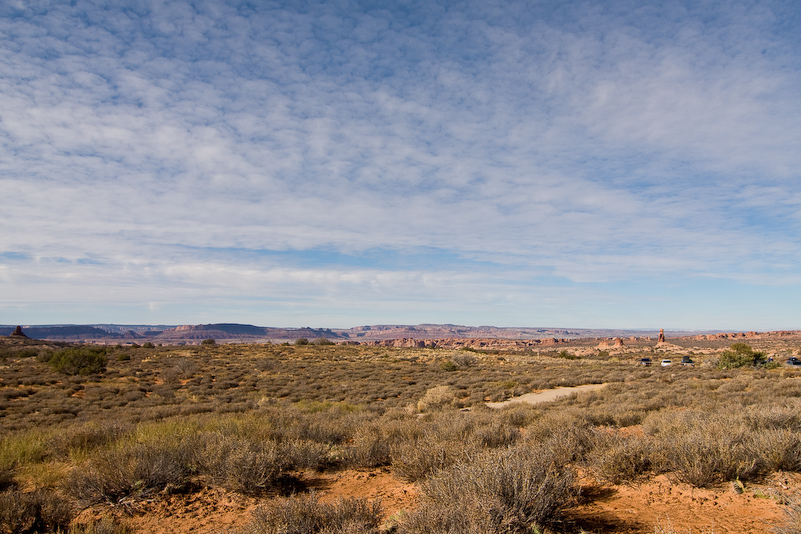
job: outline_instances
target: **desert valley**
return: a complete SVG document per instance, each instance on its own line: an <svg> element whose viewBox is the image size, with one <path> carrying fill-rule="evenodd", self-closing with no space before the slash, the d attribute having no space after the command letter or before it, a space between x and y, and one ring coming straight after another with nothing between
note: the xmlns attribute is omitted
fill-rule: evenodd
<svg viewBox="0 0 801 534"><path fill-rule="evenodd" d="M350 332L304 329L280 332L283 339L252 341L250 325L200 325L151 331L67 341L50 327L54 339L33 339L36 327L13 329L0 338L0 417L2 424L0 523L4 532L396 533L453 532L479 533L536 532L571 533L800 532L801 448L801 332L668 333L555 329L499 329L428 325L412 327L363 327Z"/></svg>

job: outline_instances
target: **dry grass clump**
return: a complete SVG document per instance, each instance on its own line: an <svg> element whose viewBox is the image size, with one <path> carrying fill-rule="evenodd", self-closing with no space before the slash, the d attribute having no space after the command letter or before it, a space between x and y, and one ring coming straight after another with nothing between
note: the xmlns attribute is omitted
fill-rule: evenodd
<svg viewBox="0 0 801 534"><path fill-rule="evenodd" d="M370 502L365 499L351 498L341 499L333 504L321 503L314 493L275 500L261 506L254 511L250 523L240 532L243 534L377 534L381 523L382 511L379 501Z"/></svg>
<svg viewBox="0 0 801 534"><path fill-rule="evenodd" d="M23 534L43 532L56 532L66 530L74 516L73 508L70 503L52 491L42 490L31 492L22 492L15 490L0 492L0 532L14 534Z"/></svg>
<svg viewBox="0 0 801 534"><path fill-rule="evenodd" d="M801 534L801 502L797 499L790 503L785 510L786 517L784 522L774 527L773 531L777 534Z"/></svg>
<svg viewBox="0 0 801 534"><path fill-rule="evenodd" d="M552 462L554 451L547 447L515 447L517 448L490 451L444 470L421 484L421 504L399 523L399 532L405 534L464 533L469 534L518 533L531 532L558 522L567 508L573 504L577 493L574 472L568 467Z"/></svg>
<svg viewBox="0 0 801 534"><path fill-rule="evenodd" d="M93 520L85 524L74 525L69 529L69 534L133 534L134 529L125 523L108 516L105 516L98 520Z"/></svg>
<svg viewBox="0 0 801 534"><path fill-rule="evenodd" d="M417 403L417 410L422 413L433 411L442 410L447 408L456 406L458 400L455 389L447 385L440 385L427 390L425 394Z"/></svg>

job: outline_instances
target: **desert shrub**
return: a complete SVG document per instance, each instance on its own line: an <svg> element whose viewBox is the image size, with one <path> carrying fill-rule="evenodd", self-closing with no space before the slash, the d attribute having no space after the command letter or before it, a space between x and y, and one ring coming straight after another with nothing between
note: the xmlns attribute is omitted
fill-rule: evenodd
<svg viewBox="0 0 801 534"><path fill-rule="evenodd" d="M212 338L207 338L209 339L204 339L201 343L201 345L208 346L212 345L216 345L216 340Z"/></svg>
<svg viewBox="0 0 801 534"><path fill-rule="evenodd" d="M155 348L155 345L151 342L147 341L149 342L145 342L142 346L142 348L146 348L151 349Z"/></svg>
<svg viewBox="0 0 801 534"><path fill-rule="evenodd" d="M518 428L525 427L534 421L539 415L539 411L533 406L523 403L516 403L504 408L500 413L502 419L506 422Z"/></svg>
<svg viewBox="0 0 801 534"><path fill-rule="evenodd" d="M397 477L409 482L414 482L422 480L447 467L451 466L475 453L477 449L473 446L460 440L444 439L435 435L427 435L420 439L405 441L391 445L392 469Z"/></svg>
<svg viewBox="0 0 801 534"><path fill-rule="evenodd" d="M636 480L649 472L652 464L652 455L654 447L653 441L644 436L626 436L621 434L613 429L598 429L594 431L593 440L592 454L588 455L587 462L595 477L601 481L613 484Z"/></svg>
<svg viewBox="0 0 801 534"><path fill-rule="evenodd" d="M74 515L72 508L67 502L51 491L39 490L33 492L25 493L13 490L0 493L0 532L14 534L22 534L42 532L56 532L67 528Z"/></svg>
<svg viewBox="0 0 801 534"><path fill-rule="evenodd" d="M404 534L464 533L468 534L523 533L539 531L560 519L564 510L573 504L577 493L574 474L571 469L554 462L549 448L515 448L488 452L470 461L460 463L441 472L422 483L420 505L400 521L399 532Z"/></svg>
<svg viewBox="0 0 801 534"><path fill-rule="evenodd" d="M104 516L98 520L92 520L88 523L84 524L75 525L70 528L69 534L133 534L134 530L131 526L110 516Z"/></svg>
<svg viewBox="0 0 801 534"><path fill-rule="evenodd" d="M552 454L556 455L555 461L563 463L582 461L593 447L593 434L591 426L574 411L549 411L525 428L524 442L535 447L542 444L551 443L556 445Z"/></svg>
<svg viewBox="0 0 801 534"><path fill-rule="evenodd" d="M744 343L734 343L727 350L723 351L718 360L718 369L730 369L749 366L756 366L765 363L767 358L765 353L761 351L755 351L748 345Z"/></svg>
<svg viewBox="0 0 801 534"><path fill-rule="evenodd" d="M330 445L306 439L293 439L284 441L279 444L279 452L280 456L286 464L287 468L300 469L322 469L334 465L341 459L332 449Z"/></svg>
<svg viewBox="0 0 801 534"><path fill-rule="evenodd" d="M81 468L74 470L68 478L66 484L68 491L84 503L115 502L126 496L143 496L159 490L178 489L185 486L188 481L189 469L188 460L189 452L174 441L157 441L153 442L125 444L117 448L98 452Z"/></svg>
<svg viewBox="0 0 801 534"><path fill-rule="evenodd" d="M382 512L379 501L370 502L365 499L353 498L341 499L335 503L320 503L314 493L275 500L261 506L255 510L248 526L242 530L243 534L378 534L382 516Z"/></svg>
<svg viewBox="0 0 801 534"><path fill-rule="evenodd" d="M307 338L301 337L302 338L297 338L293 343L297 346L302 346L307 345L309 344L309 340Z"/></svg>
<svg viewBox="0 0 801 534"><path fill-rule="evenodd" d="M440 363L440 369L447 372L451 372L455 371L459 369L459 367L454 361L450 360L446 360Z"/></svg>
<svg viewBox="0 0 801 534"><path fill-rule="evenodd" d="M214 484L243 493L258 493L273 486L283 473L288 463L281 453L277 444L273 441L256 442L237 436L229 436L219 432L201 434L196 441L195 448L197 454L195 461L199 474L209 476Z"/></svg>
<svg viewBox="0 0 801 534"><path fill-rule="evenodd" d="M101 373L105 371L108 359L107 356L107 349L104 347L82 346L83 347L66 348L57 352L49 359L48 363L54 371L69 375L87 375Z"/></svg>
<svg viewBox="0 0 801 534"><path fill-rule="evenodd" d="M468 353L463 353L461 354L457 354L452 357L452 361L460 368L466 368L474 366L478 361L477 357L472 354Z"/></svg>
<svg viewBox="0 0 801 534"><path fill-rule="evenodd" d="M380 427L371 425L369 426L365 425L356 430L353 443L347 450L347 462L358 467L373 468L390 465L392 461L392 457L391 450L392 446L390 441Z"/></svg>
<svg viewBox="0 0 801 534"><path fill-rule="evenodd" d="M316 339L312 342L314 345L323 346L327 346L334 345L336 344L332 341L324 337L321 337Z"/></svg>
<svg viewBox="0 0 801 534"><path fill-rule="evenodd" d="M435 411L444 409L448 407L454 407L457 402L457 398L455 390L451 387L446 385L442 385L431 388L427 390L424 396L418 401L417 406L418 411L423 412Z"/></svg>
<svg viewBox="0 0 801 534"><path fill-rule="evenodd" d="M774 428L759 431L754 433L750 447L752 455L760 459L760 465L765 472L786 471L801 472L801 432L783 428Z"/></svg>
<svg viewBox="0 0 801 534"><path fill-rule="evenodd" d="M478 426L473 432L470 439L480 448L493 448L508 447L516 443L520 437L520 431L515 427L509 424L497 420L493 420L484 424Z"/></svg>
<svg viewBox="0 0 801 534"><path fill-rule="evenodd" d="M754 454L754 436L743 422L736 416L709 414L698 412L663 412L649 415L643 422L645 430L658 438L656 448L664 454L664 470L672 472L677 479L698 487L706 487L719 482L740 478L744 480L751 479L763 471L764 465L760 456Z"/></svg>

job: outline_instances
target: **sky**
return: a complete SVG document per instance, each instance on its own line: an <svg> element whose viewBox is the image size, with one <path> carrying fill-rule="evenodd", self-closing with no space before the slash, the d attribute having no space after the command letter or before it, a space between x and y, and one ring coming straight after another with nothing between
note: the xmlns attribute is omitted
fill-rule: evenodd
<svg viewBox="0 0 801 534"><path fill-rule="evenodd" d="M451 323L468 325L747 330L801 329L801 4L796 1L492 0L305 1L3 0L0 14L0 324L185 324L237 322L268 326L346 327L377 324Z"/></svg>

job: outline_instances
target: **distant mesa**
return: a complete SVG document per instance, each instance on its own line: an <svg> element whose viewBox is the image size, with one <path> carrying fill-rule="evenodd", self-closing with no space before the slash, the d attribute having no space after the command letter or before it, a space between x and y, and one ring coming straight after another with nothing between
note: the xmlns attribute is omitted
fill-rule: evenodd
<svg viewBox="0 0 801 534"><path fill-rule="evenodd" d="M18 337L27 338L28 336L23 332L22 327L18 325L15 329L10 335L10 337Z"/></svg>

